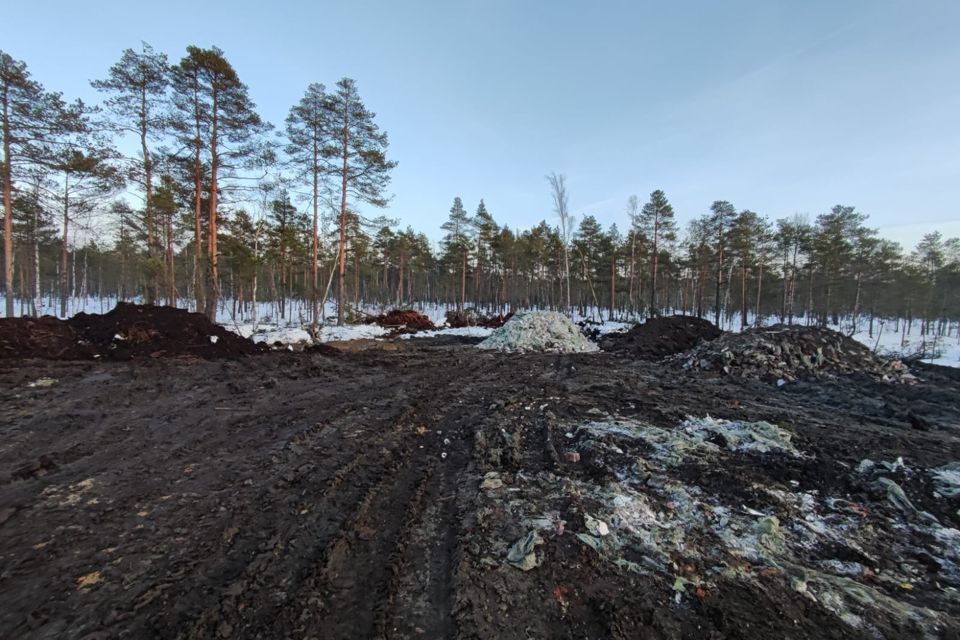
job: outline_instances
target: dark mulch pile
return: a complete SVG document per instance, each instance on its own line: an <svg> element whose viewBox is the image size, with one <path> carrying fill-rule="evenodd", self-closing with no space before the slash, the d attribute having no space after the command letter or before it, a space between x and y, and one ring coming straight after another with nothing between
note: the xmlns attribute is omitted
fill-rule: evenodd
<svg viewBox="0 0 960 640"><path fill-rule="evenodd" d="M155 357L194 356L209 359L235 358L244 355L262 352L266 349L213 323L202 314L171 307L138 305L120 302L112 311L105 314L80 313L65 321L53 317L0 319L0 358L36 358L60 360L104 359L121 360L144 356Z"/></svg>
<svg viewBox="0 0 960 640"><path fill-rule="evenodd" d="M430 319L425 315L421 314L414 310L409 310L393 309L386 313L369 318L366 322L368 324L376 324L383 327L393 329L395 333L411 333L423 330L435 330L436 328Z"/></svg>
<svg viewBox="0 0 960 640"><path fill-rule="evenodd" d="M624 333L615 333L606 335L599 344L604 351L627 353L639 359L658 359L688 350L700 343L717 339L722 332L714 325L708 321L691 316L669 316L652 318Z"/></svg>
<svg viewBox="0 0 960 640"><path fill-rule="evenodd" d="M476 326L495 329L503 326L514 314L512 311L504 315L496 315L488 316L477 313L475 310L470 309L462 311L447 311L446 316L447 326L453 328L471 327Z"/></svg>

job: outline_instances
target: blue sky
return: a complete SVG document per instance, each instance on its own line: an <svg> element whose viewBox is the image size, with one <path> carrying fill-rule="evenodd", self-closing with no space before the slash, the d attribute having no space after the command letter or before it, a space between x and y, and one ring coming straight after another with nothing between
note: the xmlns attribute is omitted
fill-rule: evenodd
<svg viewBox="0 0 960 640"><path fill-rule="evenodd" d="M187 45L220 46L249 88L262 116L278 125L311 81L330 85L350 75L391 140L390 156L399 161L391 188L395 196L387 213L435 237L456 195L472 210L482 196L498 223L526 228L553 216L545 174L553 170L567 175L573 212L626 228L625 202L632 192L644 199L654 188L664 189L683 225L720 198L775 218L802 212L814 217L837 203L857 206L883 234L910 247L930 229L960 237L960 1L828 1L546 2L495 0L483 2L229 2L38 2L7 5L2 48L28 64L36 79L69 98L99 99L87 81L103 76L124 49L146 41L178 61Z"/></svg>

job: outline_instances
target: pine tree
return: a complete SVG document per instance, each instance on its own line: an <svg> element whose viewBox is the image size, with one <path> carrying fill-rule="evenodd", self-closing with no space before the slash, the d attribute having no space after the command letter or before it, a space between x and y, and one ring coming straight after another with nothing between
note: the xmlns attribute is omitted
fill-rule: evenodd
<svg viewBox="0 0 960 640"><path fill-rule="evenodd" d="M286 120L286 135L288 142L285 148L289 160L296 170L298 179L307 182L311 188L311 201L313 213L313 223L311 253L311 286L312 318L315 327L320 321L322 313L319 307L318 295L319 219L319 202L324 180L330 173L322 154L323 148L330 143L332 127L328 105L329 98L323 84L313 83L308 86L304 95L298 103L291 108Z"/></svg>
<svg viewBox="0 0 960 640"><path fill-rule="evenodd" d="M477 257L476 255L477 267L475 273L475 297L479 302L481 293L482 279L487 271L491 268L492 256L492 244L493 240L499 232L499 227L487 209L483 199L481 199L474 216L473 221L476 231Z"/></svg>
<svg viewBox="0 0 960 640"><path fill-rule="evenodd" d="M569 247L575 222L569 211L569 196L566 186L566 176L561 174L552 173L546 177L551 188L551 194L553 199L554 211L560 222L560 238L563 248L563 256L564 276L566 283L566 308L569 313L571 309L569 254Z"/></svg>
<svg viewBox="0 0 960 640"><path fill-rule="evenodd" d="M170 71L166 54L154 51L148 43L142 43L141 53L126 48L118 62L109 69L107 78L90 83L94 88L111 96L103 103L114 118L110 125L116 132L134 134L139 139L141 157L137 163L135 172L144 191L144 215L149 259L155 263L152 267L157 273L149 278L145 293L145 302L153 305L159 294L160 280L170 280L172 276L165 270L170 267L161 258L162 251L159 232L153 205L153 176L156 162L150 143L162 138L168 127L166 108L166 95L170 80Z"/></svg>
<svg viewBox="0 0 960 640"><path fill-rule="evenodd" d="M207 150L209 161L209 183L207 189L209 200L207 222L207 260L205 312L212 320L215 316L220 292L218 257L218 206L222 186L220 181L231 176L231 171L253 164L267 156L268 150L259 145L261 135L269 129L256 112L254 103L249 99L247 87L242 82L219 48L203 49L189 45L186 55L174 71L175 102L181 114L180 132L185 132L195 155L197 177L197 227L199 231L200 174L200 155L203 149Z"/></svg>
<svg viewBox="0 0 960 640"><path fill-rule="evenodd" d="M832 319L835 325L839 320L839 309L834 295L841 282L846 267L851 264L854 250L854 238L861 234L865 215L856 211L854 207L837 205L828 213L818 216L816 230L812 239L813 257L816 265L820 272L824 289L824 297L820 323L826 326L828 319Z"/></svg>
<svg viewBox="0 0 960 640"><path fill-rule="evenodd" d="M711 234L715 240L714 251L716 258L715 287L715 324L721 327L721 310L723 306L723 299L721 295L723 280L723 275L725 252L729 234L736 212L734 206L726 201L715 201L711 206L711 214L708 222Z"/></svg>
<svg viewBox="0 0 960 640"><path fill-rule="evenodd" d="M659 315L659 309L657 302L657 274L660 254L663 242L672 242L676 236L676 226L674 220L674 211L663 191L658 189L652 192L649 200L643 207L638 218L638 227L644 233L651 243L651 277L650 310L651 315Z"/></svg>
<svg viewBox="0 0 960 640"><path fill-rule="evenodd" d="M13 195L16 182L32 167L55 166L59 154L65 146L65 136L83 129L82 105L67 105L59 93L47 93L38 82L31 79L25 63L14 59L7 53L0 51L0 124L2 128L3 157L0 166L0 181L3 191L4 229L5 315L11 318L14 313L14 286Z"/></svg>
<svg viewBox="0 0 960 640"><path fill-rule="evenodd" d="M473 235L475 231L474 221L467 213L460 197L455 197L448 219L440 228L447 232L444 241L444 247L449 255L459 257L461 274L460 285L460 297L456 308L461 311L466 307L466 273L470 253L473 247Z"/></svg>
<svg viewBox="0 0 960 640"><path fill-rule="evenodd" d="M339 251L337 317L338 325L342 325L344 319L348 199L354 200L377 207L385 207L388 201L385 191L390 182L390 172L398 163L386 159L388 143L387 133L381 132L374 121L375 113L367 110L360 98L355 82L349 78L343 78L337 84L336 90L326 102L331 129L331 137L323 149L323 156L333 166L340 184L339 229Z"/></svg>
<svg viewBox="0 0 960 640"><path fill-rule="evenodd" d="M71 222L77 222L81 216L92 213L97 205L124 186L123 175L109 162L111 153L107 148L92 148L87 152L77 149L67 149L60 158L54 168L60 175L61 182L56 199L62 214L62 223L60 285L60 316L67 316L67 302L69 295L69 281L68 260Z"/></svg>

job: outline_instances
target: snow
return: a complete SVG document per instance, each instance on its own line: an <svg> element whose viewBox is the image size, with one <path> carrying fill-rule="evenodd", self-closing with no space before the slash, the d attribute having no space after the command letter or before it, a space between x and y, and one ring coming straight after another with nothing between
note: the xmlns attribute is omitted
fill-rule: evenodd
<svg viewBox="0 0 960 640"><path fill-rule="evenodd" d="M252 336L253 341L257 343L264 343L271 345L278 343L287 345L312 342L312 337L306 330L299 328L285 328L261 333L257 333Z"/></svg>
<svg viewBox="0 0 960 640"><path fill-rule="evenodd" d="M318 342L344 341L362 339L372 339L381 337L390 332L389 329L375 325L346 325L342 326L325 326L321 327L318 335Z"/></svg>
<svg viewBox="0 0 960 640"><path fill-rule="evenodd" d="M431 331L422 331L412 334L401 334L400 339L423 338L430 338L440 336L455 336L484 338L488 337L493 333L494 329L474 326L475 327L443 328Z"/></svg>

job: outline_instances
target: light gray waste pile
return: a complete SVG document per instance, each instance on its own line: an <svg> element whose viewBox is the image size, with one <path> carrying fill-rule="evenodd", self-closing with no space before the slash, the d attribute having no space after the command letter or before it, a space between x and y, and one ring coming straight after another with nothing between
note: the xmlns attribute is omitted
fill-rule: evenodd
<svg viewBox="0 0 960 640"><path fill-rule="evenodd" d="M559 353L592 352L598 351L599 347L582 334L572 321L560 313L545 311L519 312L488 338L479 344L479 348L523 353L528 352L554 352Z"/></svg>

